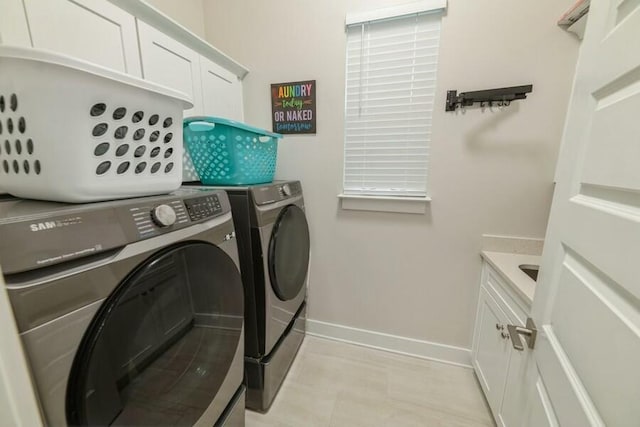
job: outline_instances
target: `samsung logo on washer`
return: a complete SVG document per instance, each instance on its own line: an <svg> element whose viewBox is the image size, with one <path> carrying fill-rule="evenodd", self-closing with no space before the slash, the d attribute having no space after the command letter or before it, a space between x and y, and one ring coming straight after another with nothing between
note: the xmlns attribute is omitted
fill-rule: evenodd
<svg viewBox="0 0 640 427"><path fill-rule="evenodd" d="M31 231L34 232L69 226L82 223L82 217L72 217L61 220L53 221L48 221L37 223L33 223L29 225Z"/></svg>
<svg viewBox="0 0 640 427"><path fill-rule="evenodd" d="M39 231L46 230L58 227L57 223L52 221L47 222L30 224L30 230L34 232Z"/></svg>

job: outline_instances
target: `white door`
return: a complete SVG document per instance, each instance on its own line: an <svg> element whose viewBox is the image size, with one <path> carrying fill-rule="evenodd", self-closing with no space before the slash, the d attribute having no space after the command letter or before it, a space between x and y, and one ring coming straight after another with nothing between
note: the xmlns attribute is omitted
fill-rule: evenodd
<svg viewBox="0 0 640 427"><path fill-rule="evenodd" d="M135 20L133 16L107 1L101 0L24 0L24 8L26 12L33 47L56 51L139 77L141 73L137 42Z"/></svg>
<svg viewBox="0 0 640 427"><path fill-rule="evenodd" d="M203 115L215 116L239 121L243 121L243 103L242 84L236 75L225 69L219 65L204 57L201 57L201 75L203 98Z"/></svg>
<svg viewBox="0 0 640 427"><path fill-rule="evenodd" d="M532 316L540 332L532 354L538 371L528 383L532 392L527 420L528 425L640 427L640 2L625 0L591 1L585 37L581 49L556 177L557 183L545 245L539 282L532 308Z"/></svg>
<svg viewBox="0 0 640 427"><path fill-rule="evenodd" d="M200 55L194 51L138 19L138 33L144 78L187 94L191 99L194 105L192 109L184 111L184 116L200 115L202 110L202 90L200 78Z"/></svg>

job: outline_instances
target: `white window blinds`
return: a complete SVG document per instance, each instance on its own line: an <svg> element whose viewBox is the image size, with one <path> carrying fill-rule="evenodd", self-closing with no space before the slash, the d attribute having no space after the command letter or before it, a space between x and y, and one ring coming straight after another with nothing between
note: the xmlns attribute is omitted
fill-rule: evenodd
<svg viewBox="0 0 640 427"><path fill-rule="evenodd" d="M355 195L411 196L422 197L427 195L427 175L432 116L434 100L441 19L441 13L423 13L376 21L347 25L345 127L344 193Z"/></svg>

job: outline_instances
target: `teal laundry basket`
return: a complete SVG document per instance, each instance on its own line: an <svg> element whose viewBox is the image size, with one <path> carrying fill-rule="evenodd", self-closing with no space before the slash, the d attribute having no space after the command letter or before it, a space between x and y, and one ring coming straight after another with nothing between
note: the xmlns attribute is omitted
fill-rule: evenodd
<svg viewBox="0 0 640 427"><path fill-rule="evenodd" d="M203 116L186 118L183 123L183 135L185 146L202 183L206 185L242 185L272 182L275 172L277 153L277 144L282 135L270 132L238 122L218 117Z"/></svg>

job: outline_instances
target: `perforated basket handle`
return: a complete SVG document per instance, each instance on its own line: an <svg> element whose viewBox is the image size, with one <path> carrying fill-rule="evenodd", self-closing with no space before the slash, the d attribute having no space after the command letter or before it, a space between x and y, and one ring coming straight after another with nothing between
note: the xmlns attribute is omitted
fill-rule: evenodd
<svg viewBox="0 0 640 427"><path fill-rule="evenodd" d="M189 122L187 126L188 126L191 131L198 132L208 131L214 129L216 125L215 123L204 121L192 121L194 122Z"/></svg>

